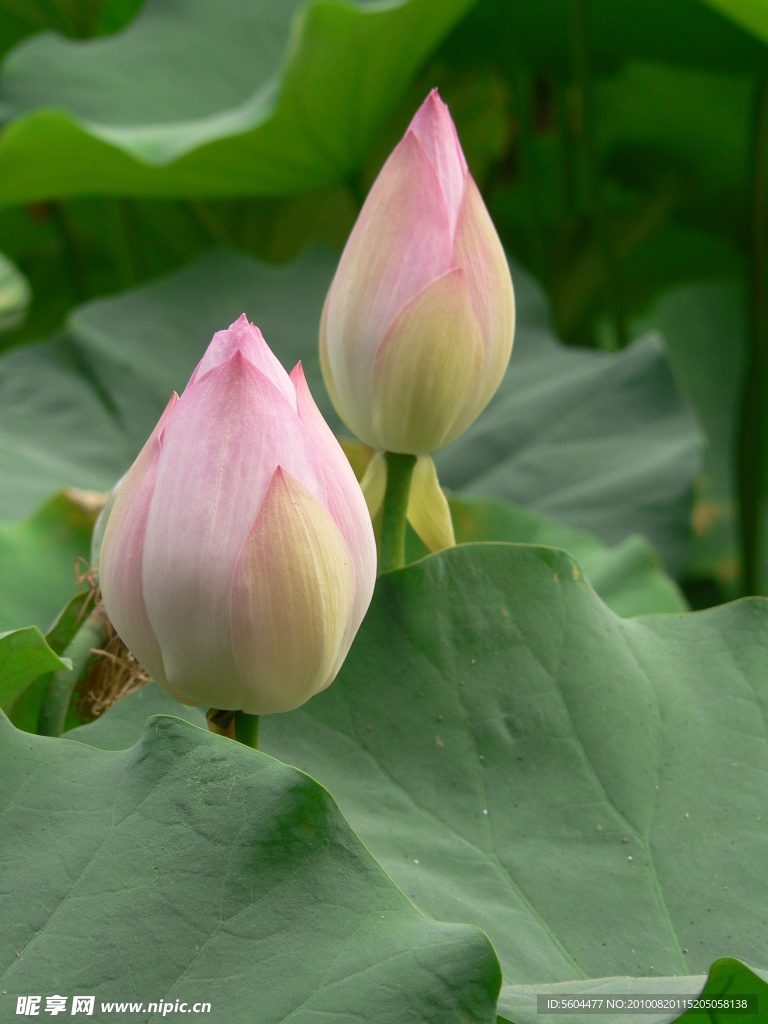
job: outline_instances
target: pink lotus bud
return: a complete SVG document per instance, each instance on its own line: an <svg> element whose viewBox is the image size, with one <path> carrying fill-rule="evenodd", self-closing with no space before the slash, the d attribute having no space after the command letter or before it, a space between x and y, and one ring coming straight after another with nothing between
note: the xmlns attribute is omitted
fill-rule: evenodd
<svg viewBox="0 0 768 1024"><path fill-rule="evenodd" d="M312 399L300 363L289 377L256 328L243 316L227 330L216 333L180 400L174 395L154 431L121 484L105 529L99 560L99 576L106 610L119 635L162 689L186 703L261 714L292 710L333 682L371 600L376 574L376 548L367 506L350 465Z"/></svg>
<svg viewBox="0 0 768 1024"><path fill-rule="evenodd" d="M470 174L448 110L434 89L417 113L404 137L389 157L372 188L348 240L326 300L320 330L320 359L323 376L335 408L348 427L365 443L379 450L425 455L453 441L477 418L497 389L508 365L514 334L514 295L506 257L482 199Z"/></svg>

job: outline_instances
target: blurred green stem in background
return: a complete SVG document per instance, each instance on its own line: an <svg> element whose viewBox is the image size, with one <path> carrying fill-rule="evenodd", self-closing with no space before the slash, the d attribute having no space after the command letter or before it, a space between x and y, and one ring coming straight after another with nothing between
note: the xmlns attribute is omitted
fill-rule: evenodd
<svg viewBox="0 0 768 1024"><path fill-rule="evenodd" d="M106 203L106 220L110 225L109 238L116 272L122 288L128 288L134 286L140 279L136 269L135 260L129 240L129 225L133 216L129 200L113 199L107 198Z"/></svg>
<svg viewBox="0 0 768 1024"><path fill-rule="evenodd" d="M737 464L745 590L747 594L767 594L766 580L760 576L761 557L762 508L766 491L766 450L768 446L768 285L768 75L763 75L756 84L752 142L751 179L751 256L750 349L744 385Z"/></svg>
<svg viewBox="0 0 768 1024"><path fill-rule="evenodd" d="M529 69L520 65L516 72L514 85L516 106L519 119L519 143L521 162L521 178L527 188L530 198L527 229L530 260L534 273L543 280L549 280L551 276L547 247L543 228L544 222L543 198L541 192L542 173L538 163L533 133L534 87L532 75Z"/></svg>
<svg viewBox="0 0 768 1024"><path fill-rule="evenodd" d="M103 612L91 614L80 627L63 653L63 657L70 659L73 667L71 671L63 669L53 674L42 702L38 724L38 734L58 737L63 734L67 713L75 687L83 676L94 655L94 651L100 649L107 640L108 629Z"/></svg>
<svg viewBox="0 0 768 1024"><path fill-rule="evenodd" d="M85 284L78 242L67 211L64 204L60 202L54 202L49 205L51 218L59 237L69 273L71 285L76 303L84 302L88 295Z"/></svg>
<svg viewBox="0 0 768 1024"><path fill-rule="evenodd" d="M606 304L615 323L617 347L622 348L627 344L628 336L618 255L613 232L609 223L605 207L599 162L593 139L591 72L589 55L588 20L585 0L570 0L570 38L571 60L574 79L574 100L571 112L571 129L580 149L584 196L589 207L593 229L603 265L606 288Z"/></svg>

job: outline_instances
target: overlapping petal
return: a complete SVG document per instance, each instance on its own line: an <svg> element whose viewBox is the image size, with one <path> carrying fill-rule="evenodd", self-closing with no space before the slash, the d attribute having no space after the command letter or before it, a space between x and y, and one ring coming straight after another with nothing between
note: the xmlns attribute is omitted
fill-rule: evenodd
<svg viewBox="0 0 768 1024"><path fill-rule="evenodd" d="M355 595L329 683L343 662L370 603L376 578L377 559L375 537L363 494L347 458L316 405L307 384L300 362L289 375L295 388L299 416L312 441L319 467L324 479L326 491L326 506L344 538L350 554L355 580Z"/></svg>
<svg viewBox="0 0 768 1024"><path fill-rule="evenodd" d="M451 242L449 216L436 173L419 140L410 132L392 153L371 190L345 248L328 299L322 327L321 366L325 380L331 379L336 392L342 394L349 425L364 440L371 438L369 399L372 366L379 344L396 313L420 290L451 267Z"/></svg>
<svg viewBox="0 0 768 1024"><path fill-rule="evenodd" d="M330 683L336 674L339 651L355 598L355 574L348 545L329 511L283 467L277 467L236 563L231 590L231 643L242 691L234 703L220 706L241 708L252 715L291 711Z"/></svg>
<svg viewBox="0 0 768 1024"><path fill-rule="evenodd" d="M478 189L473 180L468 177L455 237L453 254L456 264L463 270L472 308L479 324L484 351L484 366L477 388L463 415L458 421L450 439L460 436L486 406L497 390L506 371L513 345L515 322L515 304L513 287L506 255Z"/></svg>
<svg viewBox="0 0 768 1024"><path fill-rule="evenodd" d="M392 452L427 454L440 448L467 400L477 387L483 369L483 346L478 325L473 313L462 270L454 269L435 280L406 305L394 319L377 352L372 378L372 420L379 447ZM424 389L429 389L429 402L424 401Z"/></svg>
<svg viewBox="0 0 768 1024"><path fill-rule="evenodd" d="M227 330L216 332L203 357L193 373L187 386L189 388L206 373L230 359L236 351L240 351L247 361L263 373L295 409L295 394L284 369L265 341L261 332L255 325L250 323L246 315L242 314Z"/></svg>
<svg viewBox="0 0 768 1024"><path fill-rule="evenodd" d="M160 646L149 620L144 600L142 567L144 542L151 503L154 491L161 448L161 436L179 400L174 393L158 423L120 485L107 522L99 553L99 578L103 598L116 631L144 668L161 685L167 685Z"/></svg>
<svg viewBox="0 0 768 1024"><path fill-rule="evenodd" d="M412 120L408 130L415 134L435 169L448 210L451 234L453 238L461 208L468 169L455 127L447 106L440 98L437 89L433 89Z"/></svg>
<svg viewBox="0 0 768 1024"><path fill-rule="evenodd" d="M407 510L407 517L413 528L425 545L432 551L437 551L454 546L456 542L449 504L439 483L435 466L431 456L425 455L419 457L413 470Z"/></svg>
<svg viewBox="0 0 768 1024"><path fill-rule="evenodd" d="M161 647L168 683L204 704L214 688L222 708L240 706L236 666L230 642L230 596L232 576L241 545L255 518L278 463L322 503L325 499L325 485L317 466L310 437L282 393L237 350L227 361L211 369L185 391L166 432L144 543L143 573L146 608Z"/></svg>

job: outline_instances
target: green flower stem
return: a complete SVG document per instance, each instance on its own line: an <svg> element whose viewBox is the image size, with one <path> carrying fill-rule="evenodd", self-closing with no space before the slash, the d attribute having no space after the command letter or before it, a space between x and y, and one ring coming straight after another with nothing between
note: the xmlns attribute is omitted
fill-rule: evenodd
<svg viewBox="0 0 768 1024"><path fill-rule="evenodd" d="M380 574L402 567L405 563L406 518L412 473L417 460L416 456L387 452L385 456L387 465L387 480L383 508L379 552L379 570Z"/></svg>
<svg viewBox="0 0 768 1024"><path fill-rule="evenodd" d="M237 741L258 751L259 715L251 715L239 710L235 715L235 737Z"/></svg>
<svg viewBox="0 0 768 1024"><path fill-rule="evenodd" d="M741 536L744 570L744 588L747 595L768 594L768 582L760 571L763 554L762 522L764 497L768 483L768 414L765 397L768 380L768 75L763 75L756 85L752 134L752 233L751 258L750 348L743 392L737 456L738 486L740 502Z"/></svg>
<svg viewBox="0 0 768 1024"><path fill-rule="evenodd" d="M75 687L83 676L93 656L93 651L102 647L108 639L108 629L102 614L92 614L83 623L75 634L62 656L71 660L73 667L71 671L63 669L53 674L48 685L41 707L38 722L38 734L59 737L63 734L67 713Z"/></svg>

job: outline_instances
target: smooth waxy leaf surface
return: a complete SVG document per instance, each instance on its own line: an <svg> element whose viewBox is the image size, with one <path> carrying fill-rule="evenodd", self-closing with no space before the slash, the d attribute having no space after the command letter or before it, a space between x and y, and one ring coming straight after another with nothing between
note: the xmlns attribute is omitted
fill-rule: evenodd
<svg viewBox="0 0 768 1024"><path fill-rule="evenodd" d="M656 553L642 537L632 535L614 547L606 546L594 535L552 521L531 511L498 499L462 498L454 496L449 500L457 543L492 541L545 545L565 549L575 559L597 593L611 610L624 617L653 613L686 611L687 605L676 585L664 572ZM414 556L427 554L426 550L417 551L418 539L411 531L409 535Z"/></svg>
<svg viewBox="0 0 768 1024"><path fill-rule="evenodd" d="M768 764L768 601L753 599L701 613L621 620L603 606L567 555L545 548L490 543L450 549L381 579L365 621L338 678L330 688L294 713L262 719L262 749L309 772L334 794L347 819L388 873L420 908L439 920L479 923L494 942L508 986L602 978L703 975L716 959L729 954L765 971L768 887L763 866L768 858L768 804L764 782ZM77 733L83 740L98 727L102 746L110 717L124 730L129 701Z"/></svg>
<svg viewBox="0 0 768 1024"><path fill-rule="evenodd" d="M71 317L67 338L8 353L0 361L0 513L6 519L28 514L56 488L66 485L106 491L127 468L160 416L173 389L181 391L215 331L229 325L245 310L287 369L301 359L315 401L334 430L342 428L321 382L317 343L320 312L337 260L328 250L313 249L286 267L266 267L247 257L223 252L212 253L167 279L78 309ZM516 338L509 369L496 399L467 434L436 457L441 482L454 489L503 496L615 542L636 531L649 539L672 567L682 562L687 541L691 486L699 461L700 429L675 390L659 345L650 338L612 356L567 350L554 339L545 299L525 272L513 268L518 310Z"/></svg>
<svg viewBox="0 0 768 1024"><path fill-rule="evenodd" d="M37 627L31 626L25 628L0 634L0 706L11 702L33 681L44 674L62 669L71 669L71 662L62 658L47 644L46 639Z"/></svg>
<svg viewBox="0 0 768 1024"><path fill-rule="evenodd" d="M0 963L5 1016L14 1012L16 995L49 991L95 994L98 1021L100 1001L160 999L211 1002L210 1020L222 1023L257 1017L260 1022L372 1019L390 1024L492 1021L500 976L489 940L475 929L435 923L416 911L361 845L326 792L310 778L266 756L170 717L153 718L136 746L121 752L103 751L74 742L29 737L0 717L3 888Z"/></svg>
<svg viewBox="0 0 768 1024"><path fill-rule="evenodd" d="M46 34L21 43L6 59L0 81L0 111L8 122L0 139L0 204L6 205L57 196L103 194L154 196L284 194L334 184L347 178L359 164L378 126L392 111L417 68L473 1L447 0L436 7L427 0L398 0L384 5L366 0L344 3L292 0L222 0L214 6L204 0L149 0L127 29L109 38L81 43Z"/></svg>

